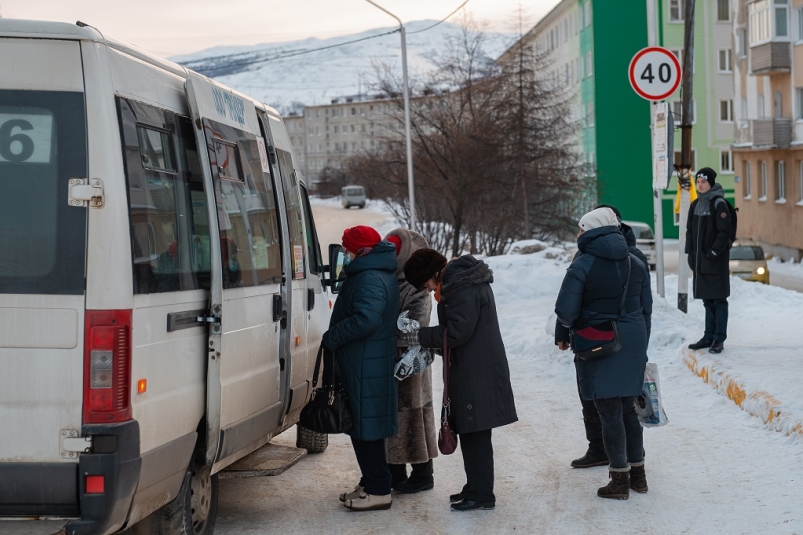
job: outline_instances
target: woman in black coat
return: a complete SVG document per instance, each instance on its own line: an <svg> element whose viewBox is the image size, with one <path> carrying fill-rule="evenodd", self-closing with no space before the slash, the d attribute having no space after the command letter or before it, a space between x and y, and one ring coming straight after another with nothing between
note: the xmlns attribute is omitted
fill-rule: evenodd
<svg viewBox="0 0 803 535"><path fill-rule="evenodd" d="M490 285L493 281L492 271L486 264L469 255L462 256L448 263L444 257L432 249L422 249L413 254L404 267L406 280L415 287L435 291L439 325L420 329L417 338L423 348L442 348L445 334L449 353L449 393L451 404L451 424L459 436L467 482L461 492L450 496L452 510L494 509L496 500L493 492L494 474L491 430L517 421L509 369L498 321L493 292Z"/></svg>
<svg viewBox="0 0 803 535"><path fill-rule="evenodd" d="M648 268L628 251L628 246L619 228L616 216L610 208L598 208L583 216L579 223L578 247L581 254L575 258L567 271L557 300L555 312L561 324L574 331L611 320L617 320L621 348L613 354L594 360L575 359L577 375L581 398L594 401L601 420L603 442L609 461L610 483L598 490L598 496L605 498L628 499L630 487L639 492L647 492L642 431L635 408L635 397L642 392L651 319L652 300ZM563 351L569 346L562 341L559 346Z"/></svg>

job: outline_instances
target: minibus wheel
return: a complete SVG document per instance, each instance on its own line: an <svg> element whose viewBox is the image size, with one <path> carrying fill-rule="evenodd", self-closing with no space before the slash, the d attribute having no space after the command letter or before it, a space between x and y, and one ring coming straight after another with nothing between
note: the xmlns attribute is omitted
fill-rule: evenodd
<svg viewBox="0 0 803 535"><path fill-rule="evenodd" d="M209 468L203 462L203 451L199 449L185 475L184 480L178 495L174 500L155 512L149 520L149 533L153 535L213 535L217 513L218 491L218 474L211 475Z"/></svg>
<svg viewBox="0 0 803 535"><path fill-rule="evenodd" d="M328 446L328 434L316 432L297 424L297 435L296 446L299 448L304 448L310 453L321 453L325 451Z"/></svg>

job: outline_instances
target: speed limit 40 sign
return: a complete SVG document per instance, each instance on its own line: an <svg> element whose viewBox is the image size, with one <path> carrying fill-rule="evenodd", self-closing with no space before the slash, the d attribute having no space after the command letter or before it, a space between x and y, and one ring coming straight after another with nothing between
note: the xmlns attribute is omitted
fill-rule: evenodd
<svg viewBox="0 0 803 535"><path fill-rule="evenodd" d="M655 101L664 100L674 93L680 85L681 77L680 63L675 55L667 49L660 47L650 47L640 50L631 60L629 68L629 77L631 85L638 95L648 100Z"/></svg>

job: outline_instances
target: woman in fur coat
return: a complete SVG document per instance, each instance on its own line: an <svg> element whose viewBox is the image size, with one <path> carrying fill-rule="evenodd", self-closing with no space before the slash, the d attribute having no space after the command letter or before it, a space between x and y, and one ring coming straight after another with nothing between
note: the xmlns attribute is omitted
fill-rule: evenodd
<svg viewBox="0 0 803 535"><path fill-rule="evenodd" d="M429 366L422 374L411 375L398 383L398 410L399 430L396 435L387 439L387 458L391 471L393 488L399 493L415 493L434 488L433 460L438 454L432 395L432 370ZM385 239L395 244L398 268L396 272L400 293L400 312L409 311L409 318L418 321L421 327L428 327L431 313L431 300L429 292L425 289L419 290L408 283L404 275L404 265L415 251L430 247L424 237L415 232L400 228L390 232ZM406 343L398 339L397 359L408 349ZM412 465L412 473L407 477L407 464Z"/></svg>

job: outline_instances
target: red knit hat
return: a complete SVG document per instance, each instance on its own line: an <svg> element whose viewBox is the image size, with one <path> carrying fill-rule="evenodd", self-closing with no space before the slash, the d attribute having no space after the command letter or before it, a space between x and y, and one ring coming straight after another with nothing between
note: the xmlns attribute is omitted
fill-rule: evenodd
<svg viewBox="0 0 803 535"><path fill-rule="evenodd" d="M391 235L386 238L386 240L394 244L396 248L396 256L398 257L400 253L402 245L402 241L400 236L396 235Z"/></svg>
<svg viewBox="0 0 803 535"><path fill-rule="evenodd" d="M350 252L355 253L362 248L376 246L382 239L379 233L371 227L359 225L354 227L349 228L344 231L342 239L342 244L345 249Z"/></svg>

